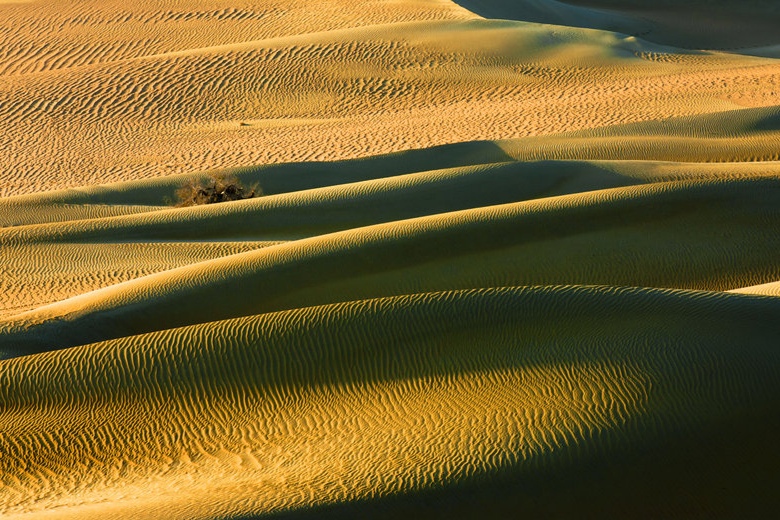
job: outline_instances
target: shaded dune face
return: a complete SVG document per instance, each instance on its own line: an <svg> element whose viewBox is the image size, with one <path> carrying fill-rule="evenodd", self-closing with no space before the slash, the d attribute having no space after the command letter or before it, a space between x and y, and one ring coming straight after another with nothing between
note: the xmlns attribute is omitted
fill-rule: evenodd
<svg viewBox="0 0 780 520"><path fill-rule="evenodd" d="M615 31L639 37L654 42L683 48L721 50L743 54L770 55L778 56L780 41L776 28L780 22L780 11L776 2L769 0L742 1L732 0L711 1L700 0L681 3L673 0L663 1L638 0L522 0L511 2L504 0L462 0L457 3L482 16Z"/></svg>
<svg viewBox="0 0 780 520"><path fill-rule="evenodd" d="M0 517L13 519L156 518L771 518L777 514L780 414L780 76L773 2L517 1L294 1L41 2L0 2ZM264 196L224 203L175 208L177 190L216 178L260 188Z"/></svg>
<svg viewBox="0 0 780 520"><path fill-rule="evenodd" d="M746 296L637 289L574 287L566 288L483 290L397 297L305 309L199 325L6 361L4 369L12 381L1 390L7 409L3 419L3 474L18 472L6 489L7 512L36 507L31 495L45 495L68 516L90 512L72 501L123 494L104 507L107 512L182 516L199 490L214 490L197 498L197 517L236 511L316 511L330 504L388 503L387 515L405 505L400 497L438 489L509 481L516 486L497 509L519 507L539 492L551 499L558 495L541 481L564 482L575 475L621 490L620 478L639 463L651 474L641 485L669 494L666 503L636 488L637 503L620 502L652 515L680 502L664 471L699 476L699 470L731 464L708 451L723 440L711 439L713 430L726 430L738 458L754 461L765 448L742 423L775 408L778 387L777 300ZM709 476L706 484L686 485L688 505L713 514L733 512L733 497L708 495L710 485L742 486L742 472ZM704 442L680 464L642 460L646 454L693 443ZM63 470L62 445L74 460L91 461L68 469L71 483L49 478ZM525 508L530 515L561 506L552 502ZM601 497L589 504L597 510L613 510Z"/></svg>

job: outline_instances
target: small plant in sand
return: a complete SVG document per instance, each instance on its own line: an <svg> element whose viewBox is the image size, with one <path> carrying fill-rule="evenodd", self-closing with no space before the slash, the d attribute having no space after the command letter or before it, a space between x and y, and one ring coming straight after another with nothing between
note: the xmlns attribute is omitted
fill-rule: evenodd
<svg viewBox="0 0 780 520"><path fill-rule="evenodd" d="M262 195L261 190L256 185L246 189L235 177L222 175L218 175L204 181L191 180L176 191L176 207L182 207L227 202L252 198Z"/></svg>

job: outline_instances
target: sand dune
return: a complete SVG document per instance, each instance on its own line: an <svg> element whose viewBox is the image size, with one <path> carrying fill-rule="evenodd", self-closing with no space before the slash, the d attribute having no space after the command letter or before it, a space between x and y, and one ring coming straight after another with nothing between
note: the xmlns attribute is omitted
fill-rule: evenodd
<svg viewBox="0 0 780 520"><path fill-rule="evenodd" d="M777 515L780 413L780 76L777 8L767 0L704 2L581 0L294 1L0 1L0 516L13 519L84 518L769 518ZM262 190L263 196L227 203L176 208L177 189L221 175Z"/></svg>
<svg viewBox="0 0 780 520"><path fill-rule="evenodd" d="M780 281L772 282L749 287L745 287L733 290L732 292L736 293L753 294L771 296L780 296Z"/></svg>
<svg viewBox="0 0 780 520"><path fill-rule="evenodd" d="M780 44L780 36L776 31L780 18L780 10L773 0L752 0L746 1L724 0L688 0L684 4L671 0L457 0L459 4L480 15L492 18L512 19L549 24L609 30L636 36L649 41L685 48L720 50L744 54L760 54L762 50Z"/></svg>
<svg viewBox="0 0 780 520"><path fill-rule="evenodd" d="M164 33L169 43L120 58L0 77L0 127L8 153L0 157L0 194L7 195L251 164L343 159L463 141L520 138L681 116L706 114L744 107L763 107L780 105L780 76L776 60L672 49L615 33L576 28L479 19L450 3L384 2L369 21L342 0L332 0L300 20L300 29L293 31L278 15L266 15L282 25L274 30L251 30L251 37L227 39L221 31L231 28L207 15L198 24L189 19L158 21L155 15L138 30L129 22L118 22L123 31ZM2 9L16 11L19 38L32 38L25 28L32 24L52 33L62 23L60 10L13 4ZM88 34L119 39L88 4L73 8L89 12L74 16L79 24L64 23L62 33ZM391 13L418 9L429 14L400 22ZM330 20L330 11L342 10L329 27L307 19ZM252 27L251 17L238 21ZM353 24L339 22L352 16ZM7 39L2 47L17 45ZM215 33L201 29L206 23Z"/></svg>
<svg viewBox="0 0 780 520"><path fill-rule="evenodd" d="M731 433L737 455L764 456L762 444L745 444L739 429L753 415L773 422L778 386L777 318L780 300L721 294L587 287L508 289L420 295L311 308L190 327L7 361L4 368L14 381L1 390L12 411L3 417L4 473L25 467L6 491L6 513L51 509L61 518L143 514L188 518L288 511L401 496L438 488L444 482L463 484L513 477L518 487L497 508L515 506L528 514L548 512L545 505L522 504L538 493L552 498L564 494L553 483L577 475L620 490L619 474L637 461L648 472L642 485L668 491L668 503L649 503L639 490L637 500L651 516L681 499L653 470L664 462L642 460L643 455L684 443L697 445L692 459L711 456L710 429ZM685 487L691 501L710 513L734 513L729 495L712 497L696 483ZM754 486L760 498L764 473L751 476L757 482L741 483L742 473L711 475L709 485ZM61 471L60 446L85 463L69 468L70 482L50 478ZM697 475L701 468L729 461L699 461L697 466L674 466L683 475ZM617 512L625 505L594 498L597 508ZM88 505L102 499L110 501L98 510ZM748 342L751 348L733 349L735 342ZM119 452L112 443L117 437L125 440ZM531 496L522 487L525 480L532 481Z"/></svg>
<svg viewBox="0 0 780 520"><path fill-rule="evenodd" d="M262 312L364 298L475 287L535 285L594 284L724 290L778 280L780 273L774 253L780 246L780 178L765 178L657 183L642 187L617 188L473 209L350 229L199 263L123 283L14 316L0 322L3 350L24 352L66 347L126 335ZM282 210L276 219L241 214L241 218L262 223L291 220ZM375 196L361 197L351 209L354 213L377 203ZM331 211L319 196L314 209L327 216ZM38 242L37 237L22 236L18 241ZM97 239L118 235L115 228ZM348 206L337 203L337 210L350 211ZM306 207L293 203L291 212Z"/></svg>

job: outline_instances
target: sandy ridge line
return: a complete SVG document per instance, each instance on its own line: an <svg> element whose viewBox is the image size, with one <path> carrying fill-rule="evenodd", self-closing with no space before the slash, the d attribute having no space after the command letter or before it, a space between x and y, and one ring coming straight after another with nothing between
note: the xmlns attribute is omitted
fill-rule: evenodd
<svg viewBox="0 0 780 520"><path fill-rule="evenodd" d="M447 188L450 182L454 188L466 181L475 182L485 180L489 187L497 190L511 179L511 174L516 174L515 186L507 186L507 193L518 192L518 198L510 201L501 201L503 194L495 193L496 202L471 203L468 199L461 202L462 206L443 211L431 210L420 204L418 210L411 209L406 211L424 213L413 217L396 216L391 213L372 224L362 224L344 228L348 229L430 215L439 215L451 212L552 197L544 194L546 188L554 188L556 184L581 178L571 173L579 162L569 165L563 162L557 167L567 173L551 176L551 182L534 190L533 185L525 188L523 181L530 183L539 182L539 177L549 168L554 167L555 163L542 162L533 164L517 162L505 162L409 173L281 193L242 201L228 205L207 205L183 208L165 207L134 214L16 226L0 229L0 243L36 243L88 239L91 232L143 227L151 231L156 228L164 234L171 232L170 225L178 223L194 226L233 215L258 216L265 212L286 210L300 214L296 209L312 207L327 211L336 204L359 204L362 199L376 199L384 195L391 195L395 198L409 197L408 202L423 203L415 191ZM594 187L587 186L555 196L590 193L604 189L654 183L650 180L625 177L604 182L605 186L596 188L600 181L593 180ZM298 216L288 227L306 227L310 222ZM256 232L273 234L273 228L264 223ZM132 231L137 237L132 241L153 238L136 230ZM305 214L311 221L321 218L309 210ZM195 235L187 238L205 240L196 226ZM233 236L226 232L210 238L218 239ZM583 181L587 181L589 171L581 176ZM165 240L164 235L153 240ZM672 182L663 180L656 183Z"/></svg>
<svg viewBox="0 0 780 520"><path fill-rule="evenodd" d="M10 409L0 417L9 436L0 436L0 444L9 455L0 464L25 470L0 491L4 514L22 513L38 507L63 517L136 517L210 518L287 510L317 519L317 505L364 499L370 502L432 487L455 494L465 476L489 486L496 469L508 469L521 488L534 481L533 490L564 495L555 476L576 475L578 488L595 477L593 462L604 461L622 469L635 465L635 455L657 446L666 455L669 441L685 439L705 457L761 452L762 444L733 433L726 438L731 449L712 451L701 435L714 427L741 425L745 409L757 410L760 420L776 416L779 356L773 340L778 332L778 300L739 295L599 286L541 286L438 292L359 301L273 313L156 332L0 362L9 380L0 390ZM609 502L623 498L613 485L621 485L626 473L614 472L596 495ZM85 483L77 496L52 467ZM547 501L533 501L530 511L551 507ZM399 479L375 479L376 472L404 476ZM673 467L687 471L686 464L671 457ZM650 475L640 470L640 492ZM331 476L339 475L340 486L327 486Z"/></svg>
<svg viewBox="0 0 780 520"><path fill-rule="evenodd" d="M682 51L689 52L691 50L643 40L639 37L614 31L573 26L487 18L472 13L473 19L431 20L408 21L346 27L330 30L273 37L212 46L192 48L76 66L18 74L0 76L0 80L34 76L54 75L81 70L89 70L121 64L191 56L250 51L260 48L272 48L314 43L329 43L343 39L375 38L391 30L399 31L403 35L406 30L413 30L423 27L432 30L449 27L489 27L511 25L521 27L527 25L537 25L594 34L605 33L624 37L644 48L667 52ZM740 59L752 59L756 61L756 65L746 65L736 68L730 63L723 63L720 67L738 70L750 70L760 67L773 67L773 59L757 56L740 56ZM728 54L718 50L706 51L706 55Z"/></svg>
<svg viewBox="0 0 780 520"><path fill-rule="evenodd" d="M0 228L0 244L34 244L104 240L111 238L112 243L147 241L194 241L255 239L288 241L343 230L459 211L573 195L591 195L600 191L643 185L647 186L691 182L735 182L741 178L709 176L663 179L634 177L608 178L609 169L604 169L605 179L589 179L589 175L551 175L551 184L543 184L535 191L532 186L525 188L522 183L535 183L548 168L555 168L555 163L539 162L539 170L518 168L526 163L507 162L406 174L277 194L224 205L210 205L182 208L165 207L132 214ZM452 201L455 207L442 209L436 206L431 210L420 204L418 191L423 195L435 187L446 190L451 183L453 188L467 181L476 182L483 176L492 188L500 191L502 183L507 184L504 192L474 200ZM360 211L362 202L390 196L399 203L418 204L410 207L398 207L396 212L380 213L365 211L364 222L351 217L342 222L323 222L314 233L306 230L321 218L315 210L325 212L336 209ZM249 218L281 216L286 211L292 214L287 222L260 221L254 226L242 223ZM545 194L558 184L575 181L586 183L574 191L568 190L555 195ZM755 179L780 179L780 162L778 171L756 175ZM517 187L508 183L517 166ZM500 199L516 192L518 197L510 201ZM242 219L228 224L223 219L231 217ZM563 161L557 170L564 171L567 164ZM297 227L303 235L295 235ZM348 224L357 220L357 226ZM235 230L244 228L243 234Z"/></svg>
<svg viewBox="0 0 780 520"><path fill-rule="evenodd" d="M272 48L314 43L331 43L342 38L357 37L374 37L389 29L413 29L421 27L439 26L443 27L470 24L481 21L489 23L492 22L475 16L474 20L446 20L412 21L358 26L316 32L282 36L206 47L200 47L147 55L59 69L47 70L14 75L0 76L0 82L9 79L34 76L58 75L80 70L91 70L123 64L183 57L234 52L250 51L260 48Z"/></svg>
<svg viewBox="0 0 780 520"><path fill-rule="evenodd" d="M731 207L743 200L755 205L756 192L767 194L754 218L769 211L765 206L780 186L777 179L732 182L686 182L604 190L584 196L580 194L468 210L370 226L317 236L154 274L81 295L14 316L0 323L8 345L32 343L65 346L62 342L85 343L84 339L66 338L80 330L84 333L118 335L188 324L209 319L330 302L334 297L354 299L349 295L366 293L376 283L380 293L402 291L394 277L367 283L371 276L434 264L437 258L457 252L456 259L467 260L470 254L507 250L538 239L539 227L547 219L557 223L555 236L565 237L577 232L571 223L596 219L599 229L620 229L632 222L663 222L676 213L695 213L696 204L720 207L722 201L731 201ZM204 295L234 295L222 305L208 311L196 305ZM777 266L767 259L760 267L764 279L769 268L777 276ZM647 213L648 205L665 209L661 212ZM399 251L417 251L413 256L403 255ZM361 282L369 288L356 289L354 284ZM431 282L449 285L447 279ZM772 215L761 217L770 223Z"/></svg>

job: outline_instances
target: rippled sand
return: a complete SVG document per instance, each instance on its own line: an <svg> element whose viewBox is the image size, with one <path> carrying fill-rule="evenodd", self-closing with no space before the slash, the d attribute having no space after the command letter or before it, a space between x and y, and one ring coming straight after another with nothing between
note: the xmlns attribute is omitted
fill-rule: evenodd
<svg viewBox="0 0 780 520"><path fill-rule="evenodd" d="M703 2L580 0L447 0L188 2L0 1L0 515L4 518L611 518L770 518L778 512L780 404L780 54L780 9L768 0ZM261 188L265 196L223 204L173 207L180 186L223 174Z"/></svg>

